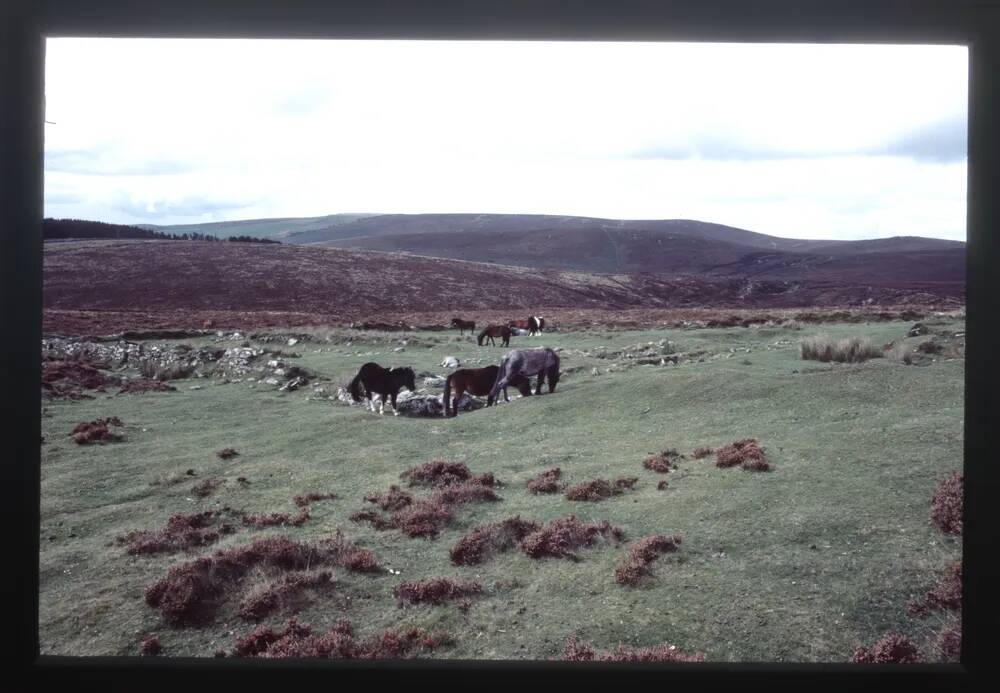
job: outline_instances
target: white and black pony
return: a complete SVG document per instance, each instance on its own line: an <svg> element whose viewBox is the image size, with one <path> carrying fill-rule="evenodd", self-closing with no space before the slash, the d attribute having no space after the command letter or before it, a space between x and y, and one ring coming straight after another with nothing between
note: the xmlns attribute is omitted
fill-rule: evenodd
<svg viewBox="0 0 1000 693"><path fill-rule="evenodd" d="M536 336L541 334L545 324L544 318L539 316L531 316L526 320L513 320L508 323L509 327L523 330L527 330L529 336Z"/></svg>
<svg viewBox="0 0 1000 693"><path fill-rule="evenodd" d="M377 394L381 395L380 406L380 414L384 414L384 405L387 397L391 398L391 403L393 410L397 415L396 404L397 396L401 388L405 387L411 392L415 391L415 374L412 368L406 367L397 367L386 369L373 362L368 362L363 365L348 387L349 392L354 402L360 402L363 396L368 398L368 404L374 413L374 405L372 401L372 395Z"/></svg>
<svg viewBox="0 0 1000 693"><path fill-rule="evenodd" d="M548 378L549 393L553 393L560 378L559 366L560 362L558 354L551 348L542 347L531 349L516 349L509 352L502 359L496 379L490 391L489 396L495 399L500 390L511 384L521 377L526 378L537 374L538 379L534 394L540 395L543 382Z"/></svg>

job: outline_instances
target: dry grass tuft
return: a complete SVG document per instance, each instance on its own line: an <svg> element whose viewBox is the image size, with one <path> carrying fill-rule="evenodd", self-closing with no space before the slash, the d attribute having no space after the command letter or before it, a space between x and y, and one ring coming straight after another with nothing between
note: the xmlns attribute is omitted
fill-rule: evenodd
<svg viewBox="0 0 1000 693"><path fill-rule="evenodd" d="M823 362L843 362L856 363L883 356L882 351L873 346L869 338L865 337L851 337L838 340L834 340L826 335L822 334L802 339L801 346L801 358L805 360L817 360Z"/></svg>

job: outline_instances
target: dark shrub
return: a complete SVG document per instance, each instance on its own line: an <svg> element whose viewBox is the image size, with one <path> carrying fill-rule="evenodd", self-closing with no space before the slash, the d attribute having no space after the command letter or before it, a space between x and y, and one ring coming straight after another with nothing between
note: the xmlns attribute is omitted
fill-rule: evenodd
<svg viewBox="0 0 1000 693"><path fill-rule="evenodd" d="M858 647L851 656L850 663L914 663L920 661L919 653L915 645L904 636L896 633L888 633L872 647Z"/></svg>
<svg viewBox="0 0 1000 693"><path fill-rule="evenodd" d="M553 468L544 472L536 478L532 479L527 482L527 487L530 492L534 494L545 493L556 493L561 489L557 481L561 475L561 470L558 468Z"/></svg>
<svg viewBox="0 0 1000 693"><path fill-rule="evenodd" d="M936 525L945 533L961 535L963 530L963 499L964 477L962 473L957 472L939 482L931 503L932 518Z"/></svg>

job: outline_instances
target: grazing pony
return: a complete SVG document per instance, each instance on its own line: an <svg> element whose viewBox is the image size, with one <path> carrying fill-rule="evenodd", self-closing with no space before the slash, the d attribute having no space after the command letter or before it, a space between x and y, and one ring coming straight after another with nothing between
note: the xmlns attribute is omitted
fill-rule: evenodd
<svg viewBox="0 0 1000 693"><path fill-rule="evenodd" d="M386 398L390 397L393 410L398 415L396 407L396 401L399 390L404 387L411 391L415 391L415 374L412 368L406 367L397 367L386 369L373 362L368 362L363 365L348 387L352 399L356 402L360 402L363 394L367 399L373 413L372 393L381 395L380 406L380 414L384 416L384 406Z"/></svg>
<svg viewBox="0 0 1000 693"><path fill-rule="evenodd" d="M513 382L515 377L522 377L526 378L538 374L538 379L535 394L540 396L543 383L548 376L549 393L553 393L560 376L559 366L560 360L554 349L544 347L531 349L516 349L509 352L503 357L497 377L490 391L490 396L495 397L500 390Z"/></svg>
<svg viewBox="0 0 1000 693"><path fill-rule="evenodd" d="M477 341L480 347L484 345L484 339L488 338L491 344L495 345L494 337L502 337L502 346L506 347L509 346L509 342L512 332L510 327L502 325L490 325L483 330L477 337Z"/></svg>
<svg viewBox="0 0 1000 693"><path fill-rule="evenodd" d="M530 336L541 335L545 323L544 318L539 316L532 316L525 320L515 320L508 323L508 327L526 330Z"/></svg>
<svg viewBox="0 0 1000 693"><path fill-rule="evenodd" d="M474 321L467 321L456 317L451 320L451 327L460 329L460 334L464 334L464 329L469 329L470 332L475 330L476 324Z"/></svg>
<svg viewBox="0 0 1000 693"><path fill-rule="evenodd" d="M499 371L499 367L494 365L483 368L475 369L460 369L449 375L446 380L443 399L445 412L445 416L457 416L458 410L458 403L463 394L467 392L476 396L488 396L487 407L492 406L495 398L489 393ZM522 395L527 396L531 394L529 381L525 377L516 376L508 381L508 385L512 385L518 388ZM505 386L503 389L504 401L510 401ZM453 387L455 392L454 399L450 398Z"/></svg>

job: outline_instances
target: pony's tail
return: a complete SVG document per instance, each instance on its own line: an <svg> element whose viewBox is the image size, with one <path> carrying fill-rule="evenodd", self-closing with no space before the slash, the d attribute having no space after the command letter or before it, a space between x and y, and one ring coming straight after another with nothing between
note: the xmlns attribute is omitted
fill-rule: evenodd
<svg viewBox="0 0 1000 693"><path fill-rule="evenodd" d="M448 375L445 383L443 400L445 417L450 416L450 400L452 379L454 375L453 373Z"/></svg>
<svg viewBox="0 0 1000 693"><path fill-rule="evenodd" d="M353 378L348 387L348 389L353 401L360 402L362 398L361 385L361 375L360 373Z"/></svg>

